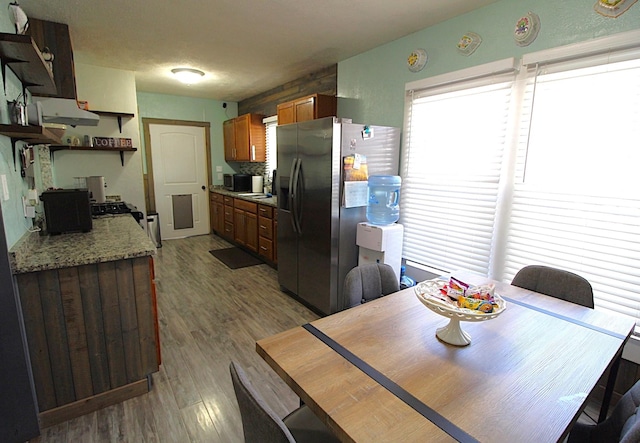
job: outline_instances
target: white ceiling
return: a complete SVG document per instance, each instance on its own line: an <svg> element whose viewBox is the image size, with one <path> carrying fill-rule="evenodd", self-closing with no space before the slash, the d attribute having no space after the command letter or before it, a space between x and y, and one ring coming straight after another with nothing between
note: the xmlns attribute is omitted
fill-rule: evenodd
<svg viewBox="0 0 640 443"><path fill-rule="evenodd" d="M237 102L368 50L498 0L350 0L45 0L20 0L20 5L29 17L69 24L76 62L93 65L135 71L137 89L144 91L198 97ZM176 67L193 67L205 71L206 75L198 85L184 86L171 78L170 70Z"/></svg>

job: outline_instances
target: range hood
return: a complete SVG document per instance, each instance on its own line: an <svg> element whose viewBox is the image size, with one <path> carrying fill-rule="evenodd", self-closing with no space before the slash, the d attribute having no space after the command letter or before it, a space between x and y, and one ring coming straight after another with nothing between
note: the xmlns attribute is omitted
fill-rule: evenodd
<svg viewBox="0 0 640 443"><path fill-rule="evenodd" d="M97 126L99 122L99 116L94 113L80 109L76 101L72 99L52 98L41 99L36 102L28 106L27 113L30 121L40 125L50 123L62 124L72 126Z"/></svg>

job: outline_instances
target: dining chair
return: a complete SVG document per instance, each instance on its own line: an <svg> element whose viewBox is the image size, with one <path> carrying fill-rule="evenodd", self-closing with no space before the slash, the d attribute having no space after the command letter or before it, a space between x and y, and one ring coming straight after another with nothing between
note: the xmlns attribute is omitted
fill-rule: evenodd
<svg viewBox="0 0 640 443"><path fill-rule="evenodd" d="M511 284L526 289L571 302L594 309L593 291L591 284L584 278L572 272L541 265L532 265L523 267L514 277Z"/></svg>
<svg viewBox="0 0 640 443"><path fill-rule="evenodd" d="M350 270L346 275L343 287L343 293L347 306L344 308L350 308L377 298L399 291L399 280L391 266L386 264L378 263L370 263L357 266Z"/></svg>
<svg viewBox="0 0 640 443"><path fill-rule="evenodd" d="M633 387L622 396L616 405L611 415L603 422L593 425L578 423L575 424L570 432L567 443L613 442L636 443L640 441L640 380Z"/></svg>
<svg viewBox="0 0 640 443"><path fill-rule="evenodd" d="M287 443L292 442L329 443L340 442L312 411L304 404L282 419L273 411L250 382L242 368L236 363L232 361L229 366L233 385L241 415L245 443Z"/></svg>

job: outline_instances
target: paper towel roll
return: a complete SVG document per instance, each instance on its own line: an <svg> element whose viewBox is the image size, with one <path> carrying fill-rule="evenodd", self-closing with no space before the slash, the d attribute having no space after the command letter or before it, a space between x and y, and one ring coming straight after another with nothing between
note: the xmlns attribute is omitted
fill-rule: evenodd
<svg viewBox="0 0 640 443"><path fill-rule="evenodd" d="M252 192L257 193L262 193L263 191L263 177L261 176L252 176Z"/></svg>

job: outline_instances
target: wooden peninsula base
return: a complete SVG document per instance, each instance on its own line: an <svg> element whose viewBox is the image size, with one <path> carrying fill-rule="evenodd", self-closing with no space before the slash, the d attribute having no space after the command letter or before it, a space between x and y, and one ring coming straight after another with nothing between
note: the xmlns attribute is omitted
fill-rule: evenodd
<svg viewBox="0 0 640 443"><path fill-rule="evenodd" d="M134 247L137 239L144 247L109 256L109 261L70 265L62 260L56 261L68 266L54 268L47 266L31 270L17 267L25 272L16 274L39 411L40 427L47 427L148 392L151 373L158 372L160 361L156 299L152 256L156 249L131 216L120 220L112 219L104 231L114 231L120 223L129 236L122 241ZM52 243L64 241L72 237L57 236L44 241L42 248L31 249L32 258L37 250L52 250ZM77 240L90 239L92 234L69 234ZM94 220L94 230L100 229L100 220ZM111 242L110 247L117 246L117 242Z"/></svg>

